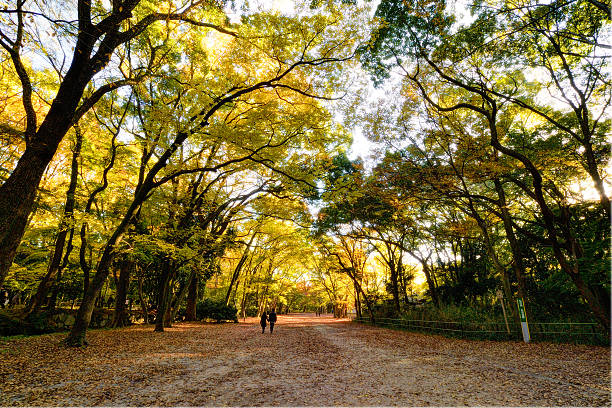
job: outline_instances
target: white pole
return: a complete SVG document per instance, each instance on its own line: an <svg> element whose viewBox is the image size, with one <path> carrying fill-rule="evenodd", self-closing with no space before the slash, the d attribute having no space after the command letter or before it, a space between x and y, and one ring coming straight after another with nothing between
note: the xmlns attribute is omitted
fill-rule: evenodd
<svg viewBox="0 0 612 408"><path fill-rule="evenodd" d="M517 301L519 312L519 316L520 318L523 337L525 343L529 343L530 341L530 336L529 331L526 314L524 306L524 301L521 297L520 299L517 299Z"/></svg>

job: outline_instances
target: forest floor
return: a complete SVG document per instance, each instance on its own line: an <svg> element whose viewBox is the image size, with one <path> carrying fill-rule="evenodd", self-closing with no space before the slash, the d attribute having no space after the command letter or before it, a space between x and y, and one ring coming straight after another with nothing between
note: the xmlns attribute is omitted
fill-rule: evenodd
<svg viewBox="0 0 612 408"><path fill-rule="evenodd" d="M60 343L66 334L45 335L0 342L0 405L7 406L284 406L457 406L465 405L538 406L610 406L610 348L564 344L478 341L462 340L366 326L343 320L304 314L280 316L274 332L262 334L256 318L237 324L180 323L162 333L155 333L152 326L137 326L113 330L93 330L88 333L89 346L81 349L66 348Z"/></svg>

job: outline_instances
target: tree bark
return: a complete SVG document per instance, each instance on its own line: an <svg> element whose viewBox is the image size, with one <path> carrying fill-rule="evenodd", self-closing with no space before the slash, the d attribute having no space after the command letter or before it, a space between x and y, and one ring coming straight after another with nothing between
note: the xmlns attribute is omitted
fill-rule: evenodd
<svg viewBox="0 0 612 408"><path fill-rule="evenodd" d="M74 228L71 228L67 245L66 251L64 255L64 259L58 271L57 276L55 280L55 284L53 287L52 293L49 299L48 306L48 310L55 310L57 302L57 297L59 292L61 279L63 270L68 266L70 253L72 252L73 246Z"/></svg>
<svg viewBox="0 0 612 408"><path fill-rule="evenodd" d="M170 284L172 279L171 272L171 263L169 260L165 260L162 267L162 273L158 288L158 299L157 312L154 331L163 333L166 321L166 313L169 306L170 296Z"/></svg>
<svg viewBox="0 0 612 408"><path fill-rule="evenodd" d="M249 256L250 248L257 234L258 233L253 233L237 265L236 266L231 279L225 299L225 304L228 305L229 303L230 297L232 290L234 284L238 278L243 267Z"/></svg>
<svg viewBox="0 0 612 408"><path fill-rule="evenodd" d="M138 276L138 290L139 300L141 305L141 309L143 314L143 320L144 324L148 324L149 323L148 318L148 309L143 293L143 278L142 276Z"/></svg>
<svg viewBox="0 0 612 408"><path fill-rule="evenodd" d="M496 178L494 181L496 191L498 195L504 229L506 233L506 237L510 245L512 256L512 266L518 285L518 296L523 299L526 311L529 310L528 306L523 259L522 251L519 244L513 229L510 213L508 209L505 193L503 186L500 180ZM513 315L516 308L512 306Z"/></svg>
<svg viewBox="0 0 612 408"><path fill-rule="evenodd" d="M129 316L126 309L126 303L130 282L130 277L133 266L132 262L125 260L120 264L120 272L117 286L114 312L111 327L123 327L129 324Z"/></svg>
<svg viewBox="0 0 612 408"><path fill-rule="evenodd" d="M196 272L189 283L188 295L187 298L185 321L197 321L197 315L196 310L198 298L198 292L199 278Z"/></svg>

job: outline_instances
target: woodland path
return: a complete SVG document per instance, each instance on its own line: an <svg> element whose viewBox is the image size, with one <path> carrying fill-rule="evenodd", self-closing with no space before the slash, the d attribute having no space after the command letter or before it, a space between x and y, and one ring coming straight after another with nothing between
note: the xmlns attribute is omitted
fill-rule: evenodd
<svg viewBox="0 0 612 408"><path fill-rule="evenodd" d="M162 333L154 333L151 326L134 326L126 329L89 331L89 347L76 350L63 347L60 343L65 334L56 334L0 342L0 405L90 406L95 405L114 406L390 406L462 405L545 406L610 406L610 352L609 348L541 343L470 341L363 326L343 320L304 314L280 316L274 334L262 334L256 318L237 324L180 323Z"/></svg>

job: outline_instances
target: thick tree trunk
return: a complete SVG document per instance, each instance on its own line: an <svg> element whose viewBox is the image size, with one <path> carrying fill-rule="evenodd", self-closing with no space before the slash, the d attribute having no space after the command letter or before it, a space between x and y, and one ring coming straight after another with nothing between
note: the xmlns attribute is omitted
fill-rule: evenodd
<svg viewBox="0 0 612 408"><path fill-rule="evenodd" d="M28 147L25 151L11 175L0 188L0 288L7 275L24 232L30 214L32 210L34 201L41 178L51 158L43 154L33 147Z"/></svg>
<svg viewBox="0 0 612 408"><path fill-rule="evenodd" d="M128 209L128 212L107 243L99 263L96 273L91 280L87 290L84 295L78 312L75 319L75 323L70 332L65 342L68 346L81 346L86 343L85 339L86 331L90 322L94 307L94 303L108 276L113 258L114 248L119 242L131 219L133 212Z"/></svg>
<svg viewBox="0 0 612 408"><path fill-rule="evenodd" d="M91 77L91 73L86 70L82 60L76 58L66 75L50 108L43 122L27 144L26 149L11 174L0 188L0 287L2 285L14 258L18 246L21 240L30 215L41 179L48 165L54 156L59 145L71 126L77 107L85 88Z"/></svg>
<svg viewBox="0 0 612 408"><path fill-rule="evenodd" d="M169 307L170 295L170 284L172 279L171 272L171 264L169 260L165 260L162 269L162 273L158 288L158 305L154 331L163 333L167 317L166 314Z"/></svg>

